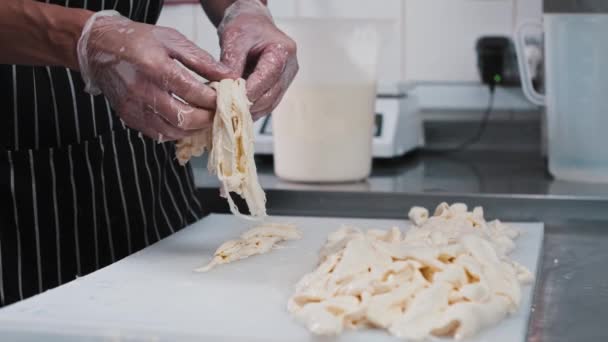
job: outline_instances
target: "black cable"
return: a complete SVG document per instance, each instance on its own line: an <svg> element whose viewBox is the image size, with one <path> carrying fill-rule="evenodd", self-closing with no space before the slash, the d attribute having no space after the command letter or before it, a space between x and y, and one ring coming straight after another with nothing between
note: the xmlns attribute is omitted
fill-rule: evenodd
<svg viewBox="0 0 608 342"><path fill-rule="evenodd" d="M479 142L484 134L487 128L491 114L493 110L495 97L495 84L489 84L489 96L488 105L483 115L482 119L475 135L470 138L454 148L450 148L445 150L437 151L427 151L433 154L438 155L455 153L463 151L467 149L471 146Z"/></svg>

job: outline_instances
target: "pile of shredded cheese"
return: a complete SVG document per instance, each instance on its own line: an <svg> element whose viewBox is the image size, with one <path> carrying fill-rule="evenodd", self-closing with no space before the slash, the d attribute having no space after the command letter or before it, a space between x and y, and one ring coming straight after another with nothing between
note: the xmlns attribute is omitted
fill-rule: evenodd
<svg viewBox="0 0 608 342"><path fill-rule="evenodd" d="M232 213L238 216L258 219L266 217L266 199L265 194L259 183L254 158L254 144L253 121L249 109L250 103L246 95L245 81L241 79L236 80L226 79L210 84L217 92L217 108L212 128L204 131L200 134L180 140L176 145L176 153L178 161L184 166L193 156L200 156L205 150L209 150L208 168L209 172L217 175L222 185L222 196L227 198ZM251 217L241 215L229 192L233 192L244 198L250 211Z"/></svg>
<svg viewBox="0 0 608 342"><path fill-rule="evenodd" d="M218 265L229 263L250 257L251 256L270 252L278 243L287 240L293 240L300 239L302 235L296 228L295 225L287 224L276 224L268 223L255 227L241 235L239 240L230 240L224 243L215 251L213 259L205 266L195 270L198 272L206 272Z"/></svg>
<svg viewBox="0 0 608 342"><path fill-rule="evenodd" d="M331 234L321 252L318 268L303 277L296 286L295 292L288 302L288 310L315 334L328 335L340 334L346 327L352 329L365 327L385 329L397 337L415 340L443 336L460 339L473 335L481 329L496 323L517 310L521 297L521 285L532 280L531 272L507 257L515 246L514 241L519 232L498 221L486 222L481 207L469 212L465 204L448 205L444 203L439 206L431 218L425 208L413 207L409 214L413 226L404 236L397 227L387 231L372 230L364 232L354 228L345 227Z"/></svg>

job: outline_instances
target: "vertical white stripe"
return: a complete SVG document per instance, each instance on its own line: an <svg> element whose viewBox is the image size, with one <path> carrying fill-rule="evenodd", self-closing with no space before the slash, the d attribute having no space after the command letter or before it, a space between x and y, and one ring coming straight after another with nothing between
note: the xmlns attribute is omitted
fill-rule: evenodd
<svg viewBox="0 0 608 342"><path fill-rule="evenodd" d="M147 155L147 151L146 140L139 134L139 138L142 144L143 150L144 163L146 168L147 173L149 182L149 187L152 194L152 200L153 204L152 209L152 216L153 224L157 238L157 241L161 239L157 224L156 215L156 193L154 188L154 184Z"/></svg>
<svg viewBox="0 0 608 342"><path fill-rule="evenodd" d="M130 0L129 8L128 17L130 19L132 19L133 4L133 0Z"/></svg>
<svg viewBox="0 0 608 342"><path fill-rule="evenodd" d="M2 254L2 241L0 238L0 306L4 306L5 300L4 281L3 273Z"/></svg>
<svg viewBox="0 0 608 342"><path fill-rule="evenodd" d="M143 224L143 230L144 240L146 247L149 245L148 231L147 216L145 211L141 192L141 188L140 184L137 164L136 160L135 153L131 138L132 132L131 130L127 130L127 137L131 153L131 157L135 181L138 197Z"/></svg>
<svg viewBox="0 0 608 342"><path fill-rule="evenodd" d="M112 263L116 261L114 249L111 222L109 214L107 199L106 189L105 174L103 162L105 159L105 150L102 138L100 135L99 139L99 143L102 156L101 158L102 162L101 171L102 193L106 226L110 251L111 259Z"/></svg>
<svg viewBox="0 0 608 342"><path fill-rule="evenodd" d="M173 204L175 212L177 213L181 220L181 226L185 225L185 219L175 199L173 192L174 189L170 188L167 181L163 179L163 183L168 194ZM172 162L170 159L168 160L167 152L165 148L165 144L160 144L163 148L163 152L164 156L165 159L168 164L172 164Z"/></svg>
<svg viewBox="0 0 608 342"><path fill-rule="evenodd" d="M59 123L58 112L58 108L56 100L55 89L53 82L53 80L50 67L46 67L49 79L51 95L52 100L53 104L54 117L55 121L55 129L56 133L57 147L61 147L61 139Z"/></svg>
<svg viewBox="0 0 608 342"><path fill-rule="evenodd" d="M157 192L159 196L159 201L160 207L166 222L171 232L173 233L175 232L172 223L168 218L165 208L163 204L163 198L162 193L160 187L161 183L165 184L166 188L166 183L163 177L162 178L163 173L162 172L161 165L159 162L157 154L157 149L156 145L153 149L153 153L155 161L157 166L158 182L158 187ZM168 190L174 206L183 223L184 221L182 216L178 209L172 196Z"/></svg>
<svg viewBox="0 0 608 342"><path fill-rule="evenodd" d="M101 10L104 10L105 8L105 0L101 0Z"/></svg>
<svg viewBox="0 0 608 342"><path fill-rule="evenodd" d="M88 95L90 96L91 110L92 120L93 130L94 136L97 136L97 120L96 115L95 104L93 95Z"/></svg>
<svg viewBox="0 0 608 342"><path fill-rule="evenodd" d="M113 118L110 106L108 101L107 98L104 97L105 105L106 103L106 108L108 119L109 129L111 130L113 127Z"/></svg>
<svg viewBox="0 0 608 342"><path fill-rule="evenodd" d="M186 174L187 182L190 191L193 196L194 201L196 202L199 208L199 209L203 207L202 206L199 200L196 192L195 181L190 169L187 167L183 167L184 173Z"/></svg>
<svg viewBox="0 0 608 342"><path fill-rule="evenodd" d="M88 9L88 1L86 0L84 0L83 8L86 9Z"/></svg>
<svg viewBox="0 0 608 342"><path fill-rule="evenodd" d="M149 8L150 0L146 0L146 3L144 11L144 18L143 20L146 24L148 22L148 18Z"/></svg>
<svg viewBox="0 0 608 342"><path fill-rule="evenodd" d="M169 163L173 172L173 174L175 177L179 186L180 191L185 204L188 208L191 214L194 218L196 220L198 220L198 216L194 210L192 208L190 202L186 196L182 181L181 180L175 168L174 162L170 161ZM164 147L165 152L169 157L167 158L171 158L170 157L169 151L168 153L166 149L167 144L163 144L163 149Z"/></svg>
<svg viewBox="0 0 608 342"><path fill-rule="evenodd" d="M66 68L66 72L67 74L70 87L70 89L72 96L73 113L74 117L75 132L76 134L77 142L80 143L81 139L80 133L79 118L78 110L77 105L76 98L75 89L70 70Z"/></svg>
<svg viewBox="0 0 608 342"><path fill-rule="evenodd" d="M69 169L71 185L72 190L73 212L73 228L74 232L75 252L77 271L78 276L82 275L81 269L80 254L79 236L78 217L78 202L76 188L74 173L74 169L72 153L72 145L68 145L68 153Z"/></svg>
<svg viewBox="0 0 608 342"><path fill-rule="evenodd" d="M129 219L128 211L123 187L119 164L118 157L115 140L115 133L113 130L111 133L114 158L115 165L120 194L123 208L123 214L125 222L126 228L128 248L128 253L130 254L132 253L131 230Z"/></svg>
<svg viewBox="0 0 608 342"><path fill-rule="evenodd" d="M17 152L19 149L19 136L18 113L18 93L17 86L16 69L16 65L12 66L13 89L13 105L14 127L13 131L14 133L14 148Z"/></svg>
<svg viewBox="0 0 608 342"><path fill-rule="evenodd" d="M17 248L17 262L18 284L19 293L20 299L24 299L23 292L22 265L21 250L21 234L19 224L19 218L17 206L15 187L15 174L13 162L12 155L11 151L8 151L8 157L10 172L10 182L11 192L13 204L13 211L16 228Z"/></svg>
<svg viewBox="0 0 608 342"><path fill-rule="evenodd" d="M117 7L117 5L119 0L115 0L115 2L113 8L115 11Z"/></svg>
<svg viewBox="0 0 608 342"><path fill-rule="evenodd" d="M96 269L100 269L99 256L98 234L97 219L97 215L96 192L94 178L91 164L89 154L89 141L85 141L84 144L85 150L85 154L91 187L91 197L93 220L93 235L94 243L95 261Z"/></svg>
<svg viewBox="0 0 608 342"><path fill-rule="evenodd" d="M32 67L33 90L34 99L33 97L34 105L34 129L35 149L38 150L39 148L39 121L38 114L39 116L38 109L37 90L36 79L36 75L35 73L36 67Z"/></svg>
<svg viewBox="0 0 608 342"><path fill-rule="evenodd" d="M54 162L54 150L51 148L49 151L49 163L51 171L52 190L53 204L54 216L56 247L57 278L59 285L63 283L62 279L61 266L61 252L60 231L58 209L57 193L56 184L56 174Z"/></svg>
<svg viewBox="0 0 608 342"><path fill-rule="evenodd" d="M29 149L29 155L30 169L32 188L32 202L34 222L35 237L36 251L37 269L38 275L38 292L42 292L43 287L42 280L41 248L40 243L39 220L38 215L37 194L36 189L35 168L33 154L33 150Z"/></svg>

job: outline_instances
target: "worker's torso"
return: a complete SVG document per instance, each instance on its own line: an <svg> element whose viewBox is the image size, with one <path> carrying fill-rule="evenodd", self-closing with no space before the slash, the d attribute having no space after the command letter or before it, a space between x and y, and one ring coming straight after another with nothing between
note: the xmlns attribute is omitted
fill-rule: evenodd
<svg viewBox="0 0 608 342"><path fill-rule="evenodd" d="M158 144L125 127L110 107L104 96L92 96L86 93L79 73L60 67L41 67L0 65L0 307L53 287L95 270L153 243L199 218L202 209L196 197L191 169L177 165L174 156L174 145L170 143ZM97 11L104 9L115 9L134 20L154 24L159 16L162 0L48 0L54 4Z"/></svg>

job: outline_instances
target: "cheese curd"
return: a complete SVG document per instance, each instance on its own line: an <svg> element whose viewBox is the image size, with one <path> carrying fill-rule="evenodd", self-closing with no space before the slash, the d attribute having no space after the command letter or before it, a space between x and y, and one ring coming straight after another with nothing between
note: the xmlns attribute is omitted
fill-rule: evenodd
<svg viewBox="0 0 608 342"><path fill-rule="evenodd" d="M425 208L413 207L409 214L412 226L403 236L397 227L387 231L370 230L366 232L348 226L330 234L320 253L319 267L296 283L295 292L288 302L288 310L314 334L329 335L339 334L346 328L371 327L385 329L397 337L415 340L444 336L460 339L473 335L481 329L496 323L517 310L521 299L521 285L532 280L531 272L508 258L508 254L514 249L518 232L499 221L486 222L481 207L469 211L466 205L441 203L430 218Z"/></svg>
<svg viewBox="0 0 608 342"><path fill-rule="evenodd" d="M194 270L197 272L206 272L218 265L229 263L250 257L251 256L270 252L278 243L287 240L301 239L301 234L294 225L286 224L278 224L266 223L266 224L255 227L241 234L240 238L236 240L230 240L224 243L215 251L213 259L205 266Z"/></svg>
<svg viewBox="0 0 608 342"><path fill-rule="evenodd" d="M266 217L266 199L265 194L259 183L254 158L254 144L253 121L249 109L250 103L246 95L246 87L245 80L241 79L236 80L226 79L219 82L215 82L210 85L217 91L217 109L212 128L203 130L200 134L185 138L176 143L176 155L180 164L184 165L194 156L201 156L205 150L209 150L208 168L209 172L217 175L222 185L222 196L227 198L231 212L237 216L260 219ZM241 215L229 192L233 192L244 198L249 209L251 216Z"/></svg>

